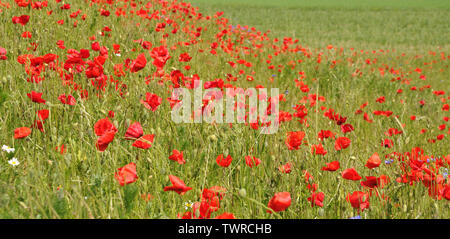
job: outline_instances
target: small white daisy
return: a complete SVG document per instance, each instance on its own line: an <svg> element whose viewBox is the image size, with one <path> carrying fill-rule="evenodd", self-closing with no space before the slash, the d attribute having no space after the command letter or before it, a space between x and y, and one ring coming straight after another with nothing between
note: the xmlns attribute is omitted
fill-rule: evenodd
<svg viewBox="0 0 450 239"><path fill-rule="evenodd" d="M193 204L190 200L189 202L185 202L184 204L185 210L189 210L188 209L193 207Z"/></svg>
<svg viewBox="0 0 450 239"><path fill-rule="evenodd" d="M7 152L8 153L12 153L16 150L15 149L10 147L6 145L3 145L2 148L2 150Z"/></svg>
<svg viewBox="0 0 450 239"><path fill-rule="evenodd" d="M13 158L7 162L11 165L14 166L16 166L20 164L20 163L17 158L13 157L15 158Z"/></svg>

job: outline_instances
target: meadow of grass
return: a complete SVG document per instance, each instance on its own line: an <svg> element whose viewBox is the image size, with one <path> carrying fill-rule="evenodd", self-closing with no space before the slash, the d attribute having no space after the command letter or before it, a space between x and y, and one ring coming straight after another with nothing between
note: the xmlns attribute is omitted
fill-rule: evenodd
<svg viewBox="0 0 450 239"><path fill-rule="evenodd" d="M248 25L262 31L270 30L271 36L299 38L302 46L314 48L322 48L331 43L343 47L371 50L388 49L415 52L415 51L440 50L448 52L450 48L449 42L450 34L450 4L444 0L396 0L392 1L350 0L320 0L316 1L304 0L282 0L278 1L260 0L248 0L244 1L234 0L223 1L217 0L190 0L205 13L214 13L219 10L224 11L232 24Z"/></svg>
<svg viewBox="0 0 450 239"><path fill-rule="evenodd" d="M110 5L102 1L49 1L47 6L37 9L30 6L20 7L14 2L0 4L0 47L6 50L6 59L0 61L0 144L15 148L14 153L0 152L0 218L141 218L214 217L231 213L237 218L350 218L358 215L365 218L449 218L449 116L449 5L447 1L246 1L219 1L193 0L192 4L177 1L116 2ZM285 100L279 103L280 110L288 115L276 134L264 135L247 124L176 124L171 119L171 107L168 101L175 83L188 84L196 75L204 82L220 79L224 82L221 88L262 86L266 88L279 88ZM154 141L147 150L132 146L134 140L124 140L125 133L132 122L140 122L145 135L154 134ZM101 152L96 144L99 137L93 126L100 120L108 118L118 131L105 150ZM272 213L267 212L272 197L278 192L290 192L289 207ZM193 189L182 195L162 189L171 185L168 175L175 175ZM137 178L130 172L130 182L122 187L115 176L119 168L135 162ZM289 150L287 134L300 130L306 134L299 149ZM149 91L162 99L155 111L148 109L141 102ZM346 200L355 192L365 193L360 200L371 202L367 209ZM336 150L334 141L340 137L350 138L351 144L346 149ZM368 159L376 153L380 156L381 164L372 170L365 166ZM132 70L135 60L141 53L148 59L144 69ZM355 168L362 180L343 179L342 171ZM389 177L385 182L363 186L366 176ZM234 158L229 167L221 167L215 160L221 154ZM153 48L167 48L169 57L162 67L153 60L165 57ZM175 149L183 152L184 165L168 159ZM44 104L34 102L26 95L33 91L43 93ZM247 154L261 159L260 165L249 167L244 161ZM32 133L22 138L15 136L15 128L29 127ZM324 194L323 205L312 204L308 199L320 192ZM74 95L75 105L64 104L58 97L62 94ZM340 169L334 172L321 170L332 161L340 162ZM13 23L12 18L23 15L30 16L28 24ZM334 136L319 141L318 134L328 129ZM58 56L54 61L38 63L48 53ZM310 148L322 144L326 154L315 154ZM36 113L47 109L50 115L44 120ZM278 168L289 163L292 170L287 174ZM89 57L80 58L80 49L89 49ZM200 210L184 206L188 201L201 206ZM215 186L223 187L223 198L215 193ZM183 52L193 58L188 61L179 61ZM20 163L17 167L8 163L14 156ZM104 48L99 51L91 45L95 42ZM345 124L350 124L354 130L342 130ZM204 192L208 187L212 195L209 199ZM346 118L344 125L336 114ZM308 113L299 117L299 109ZM327 117L330 108L336 113ZM424 150L416 154L416 146ZM57 44L61 39L65 48Z"/></svg>

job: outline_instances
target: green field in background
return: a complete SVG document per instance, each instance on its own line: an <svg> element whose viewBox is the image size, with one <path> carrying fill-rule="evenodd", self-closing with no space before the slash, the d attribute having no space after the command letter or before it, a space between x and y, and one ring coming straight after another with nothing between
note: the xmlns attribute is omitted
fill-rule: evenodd
<svg viewBox="0 0 450 239"><path fill-rule="evenodd" d="M236 0L223 1L217 0L190 0L194 5L199 7L206 14L212 14L218 11L224 11L224 16L230 19L231 24L248 25L262 31L270 30L275 37L291 37L298 38L304 46L313 47L323 47L329 44L345 47L352 47L360 49L395 49L406 51L446 50L450 49L450 1L437 0L433 1L415 0L409 1L403 0L383 1L329 0L310 1L304 0L283 0L279 1L259 0L240 1Z"/></svg>

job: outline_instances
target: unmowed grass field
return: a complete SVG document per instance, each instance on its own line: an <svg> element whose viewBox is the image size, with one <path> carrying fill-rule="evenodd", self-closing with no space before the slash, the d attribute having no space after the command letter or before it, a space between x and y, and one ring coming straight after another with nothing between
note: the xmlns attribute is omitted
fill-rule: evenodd
<svg viewBox="0 0 450 239"><path fill-rule="evenodd" d="M214 218L218 217L253 218L331 218L343 219L357 217L370 219L449 218L450 189L448 175L450 160L449 85L450 4L445 0L345 1L318 0L252 1L142 1L61 1L48 0L47 4L20 6L20 1L0 1L0 144L5 146L0 153L0 218ZM237 87L245 89L251 87L278 88L282 96L277 96L283 120L277 133L268 135L260 134L261 125L240 124L174 123L171 118L170 94L176 85L189 86L197 77L204 82L213 82L223 89ZM136 139L128 140L124 136L133 122L139 122L142 128ZM216 160L220 154L233 158L230 165L223 168ZM183 194L171 191L173 175L184 181L185 186L174 187ZM173 161L174 149L183 152L184 165ZM260 163L251 167L246 163L246 156L256 157ZM322 169L332 162L339 162L339 169L329 171ZM38 103L40 97L28 97L33 91L40 93L45 102ZM141 135L154 135L154 140L142 139ZM23 15L30 16L27 22L17 18ZM303 136L290 136L292 132L303 132ZM375 160L375 167L369 168L367 162ZM146 99L146 93L155 94L154 98ZM14 166L13 157L20 163Z"/></svg>

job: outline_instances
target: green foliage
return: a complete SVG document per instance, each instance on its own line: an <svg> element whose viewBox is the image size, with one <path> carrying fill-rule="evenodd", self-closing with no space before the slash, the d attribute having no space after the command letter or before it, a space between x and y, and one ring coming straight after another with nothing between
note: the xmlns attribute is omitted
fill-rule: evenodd
<svg viewBox="0 0 450 239"><path fill-rule="evenodd" d="M49 7L56 10L51 15L26 8L11 8L0 14L0 46L7 48L9 61L0 61L0 79L9 79L0 84L0 145L9 145L16 150L14 154L0 153L0 218L175 218L185 210L184 202L199 202L202 188L218 185L228 189L217 214L230 211L238 218L348 218L358 214L345 199L346 195L361 188L358 182L344 181L339 173L320 171L326 162L340 160L341 168L356 167L363 176L386 174L393 182L379 192L390 196L390 204L374 196L369 209L360 215L367 218L449 218L450 205L447 201L430 199L426 188L419 184L412 186L396 183L395 179L400 176L399 164L385 165L373 170L363 167L366 161L375 151L382 155L393 151L407 152L416 146L424 148L429 155L448 155L449 136L431 145L427 140L442 132L437 127L448 114L440 109L442 102L431 91L438 90L450 91L448 61L440 61L439 52L449 55L449 5L447 0L347 1L324 0L316 1L243 1L195 0L202 13L210 16L222 10L232 25L248 25L262 31L271 30L269 37L283 41L283 37L299 38L299 44L310 49L313 54L312 59L300 54L274 56L271 65L285 65L282 73L267 68L266 60L271 52L265 48L257 57L242 54L242 58L254 62L253 68L243 68L247 73L239 76L239 68L231 68L226 62L233 59L221 51L215 56L208 54L219 30L216 24L202 22L195 26L209 29L201 35L198 45L184 46L176 45L188 39L174 34L167 38L167 44L180 46L170 52L171 58L165 67L166 73L179 68L185 75L198 74L203 82L232 75L238 77L237 85L243 88L260 84L267 88L278 87L281 93L287 91L286 102L281 103L280 110L292 112L292 107L309 94L324 96L327 101L309 109L308 128L296 119L281 125L278 134L261 136L247 125L176 124L171 121L167 87L170 83L155 79L146 84L145 77L154 75L155 68L149 55L135 40L142 39L152 42L154 47L159 46L163 33L155 31L156 20L136 26L142 19L137 16L122 18L100 16L98 6L89 7L84 1L71 1L71 10L82 9L87 20L73 19L53 1L49 1ZM61 105L58 95L73 93L68 86L61 84L60 74L49 70L45 72L45 80L38 84L29 83L23 66L16 61L20 54L44 55L51 52L59 55L64 62L68 49L90 49L92 36L110 50L109 58L104 67L106 74L112 75L114 64L123 63L126 58L135 59L140 51L146 53L148 64L142 71L119 78L128 87L123 98L111 83L99 97L84 73L73 76L76 82L90 91L86 101L77 96L76 106ZM353 144L343 152L335 152L333 140L323 142L328 154L322 157L311 155L310 145L302 145L300 150L289 151L285 144L286 132L304 130L309 144L318 144L317 134L322 129L341 133L340 128L324 117L320 106L334 109L355 126L355 131L349 134ZM375 110L392 109L405 129L405 133L396 137L394 147L388 150L379 144L388 128L401 126L392 117L386 120L375 119L370 125L354 112L365 102L371 102L365 110L370 113ZM93 127L97 120L107 117L110 110L116 113L111 120L119 131L105 152L99 152L95 145L97 139ZM155 142L149 150L136 149L129 140L122 139L127 127L134 121L141 122L145 134L155 134ZM13 139L14 128L33 125L37 110L50 109L50 117L44 124L44 133L34 128L31 136L24 139ZM277 215L267 213L265 207L275 192L291 191L292 204L288 210ZM304 169L312 174L318 184L318 190L325 193L324 209L312 208L304 176ZM412 85L405 85L391 79L398 76L388 72L382 77L377 70L382 66L411 72L417 67L426 70L427 81L419 79L420 74L410 73ZM137 166L138 181L121 187L114 177L116 169L134 161ZM163 188L170 185L168 174L179 176L192 190L181 196L173 192L164 192ZM163 102L155 112L145 109L140 102L146 91L163 97ZM234 159L228 169L218 167L215 160L219 154L230 154ZM25 94L33 91L43 92L47 105L33 104ZM32 21L25 27L11 24L11 17L32 14ZM312 90L308 93L301 92L294 84L301 70L306 76L304 81ZM181 165L168 159L174 148L183 151L186 164ZM259 166L250 169L243 158L250 154L262 159ZM179 55L188 51L193 60L185 64L177 61ZM293 164L291 174L280 173L278 168L288 162ZM433 86L419 94L409 88L415 84L418 88L428 84ZM102 36L98 33L107 25L111 28L111 37ZM21 164L14 167L6 162L13 154ZM315 56L320 52L324 53L324 63L318 66ZM377 58L379 64L375 66L364 64L367 58ZM24 29L34 32L32 39L22 39ZM120 44L121 56L113 55L113 44ZM244 77L255 70L255 82L247 82ZM350 59L353 63L330 66L335 59L345 62ZM293 70L286 66L291 61L302 61ZM59 49L55 43L64 39L67 49ZM35 52L27 50L32 42L40 44ZM68 151L63 155L55 149L63 144ZM388 100L382 105L375 102L380 95ZM53 24L60 19L65 19L65 26ZM427 108L417 105L420 100L427 101ZM240 37L230 36L230 42L237 43ZM357 70L363 72L362 76L351 76ZM251 42L245 41L242 46L252 48ZM417 115L417 121L410 121L410 115ZM379 53L380 49L385 51L395 49L387 54ZM148 201L140 196L152 194ZM326 50L329 43L337 49ZM183 70L187 64L192 67L190 71ZM402 94L395 93L398 88L405 90ZM75 20L79 23L75 29L72 25ZM91 60L98 54L91 51ZM435 57L429 51L438 52Z"/></svg>

